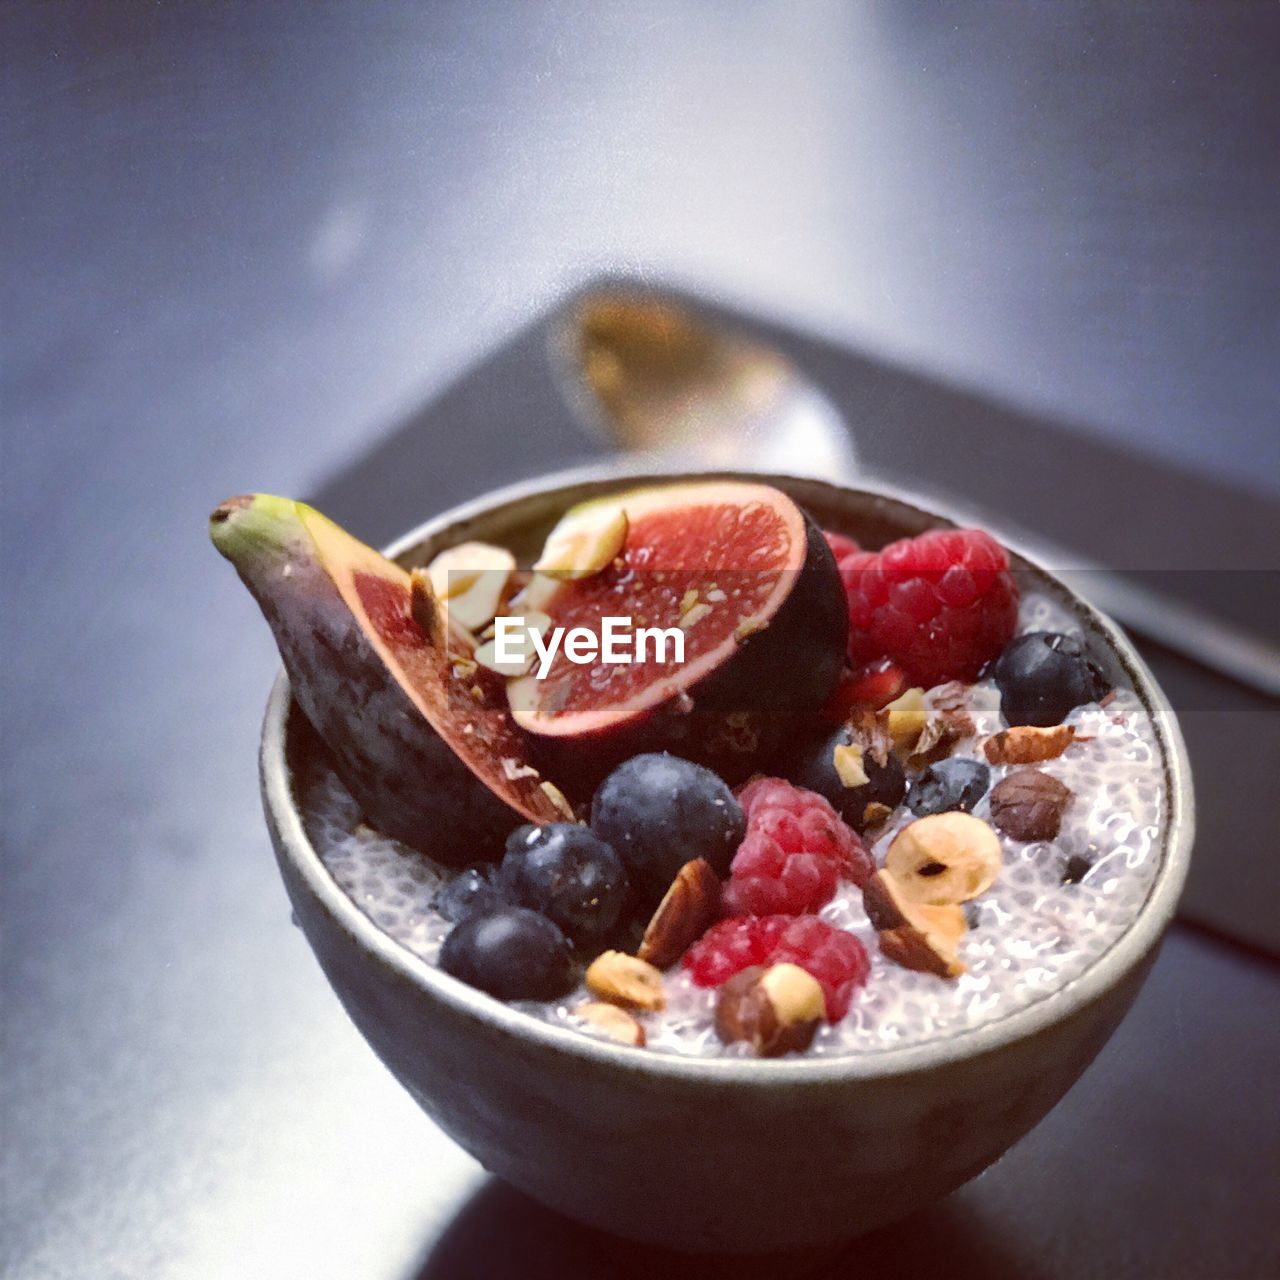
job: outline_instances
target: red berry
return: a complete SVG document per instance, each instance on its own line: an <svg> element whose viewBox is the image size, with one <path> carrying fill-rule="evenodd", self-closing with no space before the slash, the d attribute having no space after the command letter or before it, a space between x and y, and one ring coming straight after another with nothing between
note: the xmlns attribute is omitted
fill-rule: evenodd
<svg viewBox="0 0 1280 1280"><path fill-rule="evenodd" d="M838 564L846 590L850 622L849 656L855 665L885 656L901 666L910 680L930 687L951 679L974 680L985 662L995 657L1011 639L1017 621L1018 591L1008 567L1007 554L988 533L972 530L937 530L894 542L878 553L862 552L844 557Z"/></svg>
<svg viewBox="0 0 1280 1280"><path fill-rule="evenodd" d="M823 988L829 1022L845 1017L854 992L866 982L870 967L866 951L857 937L811 916L772 915L729 919L715 925L687 951L683 962L698 987L717 987L741 970L751 966L790 962L808 971Z"/></svg>
<svg viewBox="0 0 1280 1280"><path fill-rule="evenodd" d="M858 543L851 537L834 531L826 530L823 535L827 542L838 564L845 558L861 551Z"/></svg>
<svg viewBox="0 0 1280 1280"><path fill-rule="evenodd" d="M734 858L722 898L726 914L733 916L763 916L814 912L833 897L841 876L863 886L875 868L860 838L847 826L824 797L776 778L760 778L748 784L737 797L747 819L747 833Z"/></svg>

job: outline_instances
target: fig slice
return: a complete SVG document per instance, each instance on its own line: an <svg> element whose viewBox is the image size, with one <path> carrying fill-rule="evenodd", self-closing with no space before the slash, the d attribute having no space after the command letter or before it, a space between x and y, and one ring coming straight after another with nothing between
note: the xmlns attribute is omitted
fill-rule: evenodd
<svg viewBox="0 0 1280 1280"><path fill-rule="evenodd" d="M479 666L446 625L428 625L439 602L421 598L431 590L426 574L416 578L305 504L259 493L226 501L210 517L210 535L217 549L233 564L272 628L298 704L331 753L340 776L374 827L443 861L464 863L500 854L503 836L522 821L549 822L563 816L529 757L525 737L509 718L501 677Z"/></svg>
<svg viewBox="0 0 1280 1280"><path fill-rule="evenodd" d="M543 679L537 672L510 681L508 693L514 721L532 736L534 756L581 797L615 764L640 751L667 750L708 765L731 781L746 776L780 738L817 714L840 678L847 635L847 610L833 555L817 527L789 497L771 485L714 479L644 487L587 503L595 529L623 527L610 513L625 515L625 537L614 555L591 575L565 581L543 606L555 627L587 629L602 653L605 617L631 619L630 661L573 662L561 649ZM675 643L646 644L643 660L636 660L634 638L641 628L683 634L684 662L677 662Z"/></svg>

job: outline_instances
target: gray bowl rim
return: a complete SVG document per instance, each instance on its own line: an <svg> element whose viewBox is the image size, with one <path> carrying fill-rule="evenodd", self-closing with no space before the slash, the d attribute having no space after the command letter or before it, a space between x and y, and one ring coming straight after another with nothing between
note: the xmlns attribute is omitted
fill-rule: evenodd
<svg viewBox="0 0 1280 1280"><path fill-rule="evenodd" d="M307 889L375 965L382 965L429 997L505 1037L620 1071L689 1082L752 1087L868 1081L923 1072L976 1058L1030 1038L1095 1003L1139 965L1158 944L1174 913L1188 870L1194 831L1194 800L1187 751L1173 710L1148 668L1118 627L1074 590L1019 549L1017 535L1005 536L987 514L974 512L949 497L935 499L864 473L846 485L799 474L687 468L659 463L638 469L625 463L603 464L557 472L506 486L448 509L396 539L385 551L394 559L452 527L506 505L586 483L664 483L681 476L799 484L906 504L933 521L980 525L999 537L1010 553L1074 604L1088 633L1103 637L1151 716L1165 758L1167 819L1160 870L1130 929L1081 974L1033 1004L975 1028L911 1046L819 1057L768 1060L682 1055L624 1046L541 1020L463 983L410 952L365 915L326 869L307 836L293 793L286 752L292 697L287 675L281 670L272 688L263 723L259 760L263 803L278 835L278 848Z"/></svg>

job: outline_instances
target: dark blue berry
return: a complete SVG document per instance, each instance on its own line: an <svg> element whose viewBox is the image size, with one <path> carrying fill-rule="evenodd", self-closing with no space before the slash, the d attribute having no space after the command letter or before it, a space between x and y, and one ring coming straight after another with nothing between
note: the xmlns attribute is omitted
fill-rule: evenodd
<svg viewBox="0 0 1280 1280"><path fill-rule="evenodd" d="M918 817L950 811L970 812L986 793L990 785L990 771L987 765L977 760L965 758L949 758L930 765L912 782L907 801L908 808Z"/></svg>
<svg viewBox="0 0 1280 1280"><path fill-rule="evenodd" d="M883 761L870 749L862 752L862 767L868 782L855 787L846 786L835 769L834 758L835 747L862 744L846 726L811 740L792 753L781 763L780 774L795 785L816 792L827 799L851 828L860 833L866 829L866 806L875 803L894 810L901 802L906 790L906 775L900 762L890 751L883 752Z"/></svg>
<svg viewBox="0 0 1280 1280"><path fill-rule="evenodd" d="M484 914L504 905L504 899L490 880L487 870L472 867L462 871L439 890L434 899L433 904L438 912L447 920L458 923L474 915Z"/></svg>
<svg viewBox="0 0 1280 1280"><path fill-rule="evenodd" d="M512 835L497 877L498 888L509 901L545 914L577 944L604 941L615 929L627 898L628 878L619 855L587 827L570 823L557 823L520 829Z"/></svg>
<svg viewBox="0 0 1280 1280"><path fill-rule="evenodd" d="M717 775L704 767L665 753L651 753L633 757L614 770L599 787L592 802L591 828L617 851L636 885L650 896L663 894L685 862L703 857L720 877L727 876L730 862L745 833L745 818L731 791Z"/></svg>
<svg viewBox="0 0 1280 1280"><path fill-rule="evenodd" d="M1007 724L1044 727L1059 724L1074 707L1102 699L1110 686L1079 637L1051 632L1030 632L1015 638L991 665L987 673L995 682L1001 694L1001 712Z"/></svg>
<svg viewBox="0 0 1280 1280"><path fill-rule="evenodd" d="M440 953L440 967L446 972L479 989L504 1000L532 999L547 1000L566 994L574 984L575 974L569 942L557 926L544 916L526 908L508 906L484 915L475 915L455 926L446 938Z"/></svg>

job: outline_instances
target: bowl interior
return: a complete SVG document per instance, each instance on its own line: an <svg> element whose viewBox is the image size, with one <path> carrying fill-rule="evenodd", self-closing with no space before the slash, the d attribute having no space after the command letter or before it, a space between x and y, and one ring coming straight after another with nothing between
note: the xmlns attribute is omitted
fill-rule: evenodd
<svg viewBox="0 0 1280 1280"><path fill-rule="evenodd" d="M818 1059L712 1059L638 1052L543 1022L471 989L420 959L381 931L332 879L306 835L292 785L290 761L313 749L313 737L281 676L266 715L262 755L265 800L287 856L308 887L362 944L373 962L387 965L444 1000L518 1036L554 1041L564 1051L591 1058L607 1057L623 1068L680 1074L716 1073L756 1082L789 1076L882 1075L914 1070L986 1050L1033 1032L1097 998L1139 964L1157 943L1174 910L1186 873L1192 837L1191 788L1185 749L1172 712L1147 668L1117 627L1046 570L1028 560L985 519L982 524L1006 544L1019 579L1074 612L1111 679L1135 689L1152 721L1160 746L1165 777L1161 862L1149 895L1128 930L1082 974L1029 1006L977 1027L923 1045ZM618 489L673 478L666 474L624 475L596 472L546 478L506 489L440 515L397 540L387 552L408 567L424 564L445 548L471 539L508 545L524 564L534 558L550 528L569 505ZM785 490L824 527L849 533L873 549L898 537L978 522L959 510L947 515L900 490L848 488L816 480L784 476L717 472L707 476L761 480Z"/></svg>

